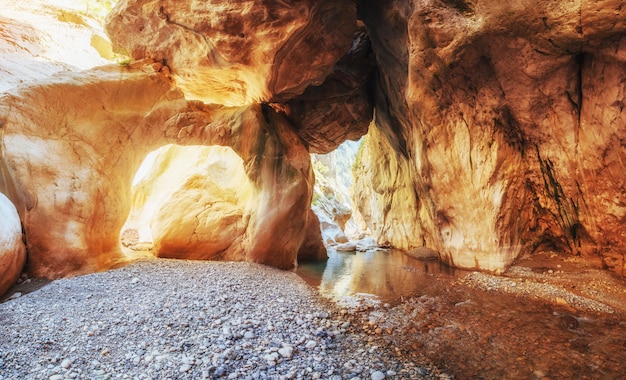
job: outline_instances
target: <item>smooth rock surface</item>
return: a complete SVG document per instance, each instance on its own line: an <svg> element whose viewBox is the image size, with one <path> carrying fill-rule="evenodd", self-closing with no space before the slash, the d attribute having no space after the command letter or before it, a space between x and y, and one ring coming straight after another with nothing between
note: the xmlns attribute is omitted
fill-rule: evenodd
<svg viewBox="0 0 626 380"><path fill-rule="evenodd" d="M230 105L242 105L279 98L288 99L303 92L308 85L322 83L336 62L349 50L356 27L356 8L354 2L346 0L300 1L294 3L250 1L237 2L218 0L197 2L183 1L121 0L108 17L106 29L113 43L114 50L125 53L136 59L150 58L165 63L170 67L178 85L188 97L206 102Z"/></svg>
<svg viewBox="0 0 626 380"><path fill-rule="evenodd" d="M30 258L28 268L33 275L50 278L105 269L128 259L119 251L119 235L131 206L131 186L133 177L145 156L151 151L165 144L230 146L243 160L246 174L254 186L253 195L244 212L245 231L229 249L229 259L256 261L283 268L295 267L297 254L305 237L313 183L309 154L283 118L268 107L254 106L231 108L186 100L181 91L173 87L166 68L159 64L147 65L140 63L135 67L104 67L80 73L62 73L46 81L3 94L0 98L0 109L4 115L4 158L21 194L15 205L22 211Z"/></svg>
<svg viewBox="0 0 626 380"><path fill-rule="evenodd" d="M363 2L360 11L368 28L379 69L376 102L376 127L380 132L369 141L373 146L388 145L401 165L387 165L393 153L371 152L368 165L380 168L369 179L383 178L389 189L396 182L414 191L397 218L420 226L412 234L403 229L376 231L379 241L406 248L425 246L439 252L442 260L454 266L502 271L521 253L546 250L601 256L608 268L623 276L626 231L623 164L626 152L621 142L626 134L621 96L624 91L624 9L620 1L585 2L579 1L523 1L507 4L496 1L402 1ZM393 197L379 198L361 212L371 225L388 225L388 214L396 208Z"/></svg>
<svg viewBox="0 0 626 380"><path fill-rule="evenodd" d="M25 247L22 240L22 232L21 223L16 208L4 194L0 193L0 296L4 294L19 278L22 272L26 259Z"/></svg>
<svg viewBox="0 0 626 380"><path fill-rule="evenodd" d="M33 79L43 79L59 71L78 71L110 63L111 56L104 57L93 45L92 41L97 40L101 51L111 50L109 41L96 18L81 2L62 0L32 0L27 2L3 1L0 19L0 72L0 92Z"/></svg>
<svg viewBox="0 0 626 380"><path fill-rule="evenodd" d="M139 240L154 243L154 254L160 257L173 257L191 259L212 259L223 253L231 246L235 239L243 234L245 228L244 215L245 208L253 193L253 186L244 170L242 160L230 147L219 147L166 145L155 152L148 170L132 188L133 201L131 214L124 228L131 228L147 230Z"/></svg>

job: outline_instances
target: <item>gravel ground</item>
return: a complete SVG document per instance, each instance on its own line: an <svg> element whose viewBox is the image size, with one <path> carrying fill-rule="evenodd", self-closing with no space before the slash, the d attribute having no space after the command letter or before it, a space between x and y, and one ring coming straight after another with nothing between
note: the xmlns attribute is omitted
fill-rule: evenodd
<svg viewBox="0 0 626 380"><path fill-rule="evenodd" d="M39 290L10 300L0 305L0 379L188 379L211 378L248 379L411 379L448 377L427 364L415 362L379 337L381 331L362 329L356 322L353 314L322 299L294 273L281 271L255 264L169 260L145 260L117 270L55 281Z"/></svg>

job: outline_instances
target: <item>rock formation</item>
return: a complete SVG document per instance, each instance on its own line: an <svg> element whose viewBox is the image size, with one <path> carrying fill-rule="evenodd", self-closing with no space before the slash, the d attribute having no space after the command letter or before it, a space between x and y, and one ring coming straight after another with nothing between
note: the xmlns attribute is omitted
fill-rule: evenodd
<svg viewBox="0 0 626 380"><path fill-rule="evenodd" d="M51 278L100 270L127 260L119 248L119 235L132 203L130 192L133 175L148 153L166 144L229 146L237 155L250 187L236 206L213 207L216 200L226 195L212 192L211 176L188 176L152 216L151 225L158 256L250 260L284 268L294 267L297 256L319 257L325 255L315 218L309 212L313 180L307 141L298 135L282 104L323 82L332 71L332 84L323 86L333 96L343 93L358 106L341 110L324 110L328 102L318 96L319 106L310 106L318 123L346 113L360 132L340 131L338 136L353 136L363 133L363 121L371 117L371 103L364 92L364 82L347 67L356 62L370 70L370 63L351 58L369 53L369 46L361 31L353 44L356 28L355 4L349 1L325 2L231 4L214 0L192 10L187 2L121 1L109 18L108 30L118 51L139 60L131 65L103 67L76 73L61 73L40 81L6 92L0 97L4 150L3 162L16 185L14 199L24 225L29 251L28 271L33 275ZM309 130L310 141L324 141ZM348 91L339 87L348 82ZM333 149L319 144L318 149ZM341 142L328 139L330 145Z"/></svg>
<svg viewBox="0 0 626 380"><path fill-rule="evenodd" d="M356 27L356 8L353 2L332 0L284 2L210 0L201 2L148 0L121 0L108 17L106 28L115 50L128 53L134 59L148 58L165 63L170 67L178 85L188 97L210 103L240 105L277 99L288 99L303 92L311 84L321 84L339 59L349 50Z"/></svg>
<svg viewBox="0 0 626 380"><path fill-rule="evenodd" d="M11 202L4 194L0 193L0 295L4 294L18 279L20 276L26 260L25 247L22 240L22 230L19 216L14 206Z"/></svg>
<svg viewBox="0 0 626 380"><path fill-rule="evenodd" d="M382 154L371 148L367 166L380 169L371 176L386 182L380 197L364 212L378 225L388 224L397 200L383 194L407 187L415 189L415 195L408 195L406 211L396 219L410 221L417 219L418 228L383 230L378 236L396 246L409 247L426 246L439 252L442 259L455 266L501 271L522 252L549 249L583 255L600 254L606 267L622 275L625 267L626 202L624 169L626 126L623 113L625 12L620 1L583 2L579 1L514 2L484 1L404 1L364 1L359 12L368 27L379 70L376 94L376 129L369 141L370 146L389 146ZM360 194L361 203L368 203L368 193Z"/></svg>
<svg viewBox="0 0 626 380"><path fill-rule="evenodd" d="M7 115L3 121L6 162L15 175L22 198L18 200L29 248L29 271L36 276L52 277L98 270L125 260L119 249L119 234L131 206L130 188L134 174L148 152L168 143L184 145L222 145L232 147L243 160L246 173L253 185L254 194L246 205L244 231L237 243L232 245L228 258L261 262L283 268L292 268L306 233L306 213L298 218L310 206L312 177L308 152L280 115L267 106L227 107L186 100L178 89L173 87L164 67L156 63L152 66L140 65L141 69L118 67L106 67L85 72L57 75L46 82L5 93L0 99L1 114ZM176 237L163 225L169 217L160 216L156 224L163 256L188 257L176 242L189 237ZM206 186L208 181L191 178L182 187ZM189 225L190 220L177 219L178 226ZM160 212L168 212L167 204Z"/></svg>
<svg viewBox="0 0 626 380"><path fill-rule="evenodd" d="M135 61L85 70L51 54L56 49L42 48L46 40L27 37L38 29L9 12L1 17L0 68L10 74L0 86L1 189L18 209L29 253L28 270L35 276L56 277L104 269L128 259L120 250L119 234L131 208L132 178L147 154L168 144L200 146L188 171L174 171L179 179L151 194L135 195L135 203L153 204L153 211L133 215L151 226L157 256L249 260L291 269L299 258L324 256L316 219L310 212L314 178L309 153L325 153L371 129L355 166L357 175L353 199L360 217L381 245L437 251L442 260L454 266L501 271L522 253L543 250L602 257L606 268L625 274L626 199L624 170L626 129L624 112L626 17L620 1L554 1L395 0L262 2L121 0L108 17L107 31L117 54L127 54ZM60 25L73 24L90 35L86 42L96 60L113 56L104 37L93 31L78 12L49 13ZM224 146L240 171L216 182L220 166L203 147ZM170 162L185 160L177 148L171 148ZM150 183L168 183L159 168ZM24 76L37 80L12 89Z"/></svg>

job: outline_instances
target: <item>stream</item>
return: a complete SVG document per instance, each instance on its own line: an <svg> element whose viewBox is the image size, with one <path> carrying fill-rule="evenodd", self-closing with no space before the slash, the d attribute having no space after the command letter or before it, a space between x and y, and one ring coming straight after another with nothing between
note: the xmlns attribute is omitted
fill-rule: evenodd
<svg viewBox="0 0 626 380"><path fill-rule="evenodd" d="M422 261L408 256L399 250L371 250L364 252L339 252L329 247L327 261L323 262L300 264L296 273L311 285L316 287L324 297L337 301L356 296L363 297L368 297L387 303L395 303L402 300L406 297L422 294L422 290L428 288L435 276L454 277L468 272L450 267L438 261Z"/></svg>

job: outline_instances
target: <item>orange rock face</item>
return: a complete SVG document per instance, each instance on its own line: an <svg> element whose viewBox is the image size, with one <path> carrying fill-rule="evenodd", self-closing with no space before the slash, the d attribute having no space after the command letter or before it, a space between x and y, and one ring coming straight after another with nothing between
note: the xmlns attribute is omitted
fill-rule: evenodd
<svg viewBox="0 0 626 380"><path fill-rule="evenodd" d="M333 66L349 49L356 26L356 7L352 1L302 0L293 2L239 1L214 0L198 2L142 0L121 0L108 17L107 30L117 50L127 53L135 59L149 58L166 63L171 69L178 85L188 97L211 103L239 105L276 99L287 99L301 93L312 83L321 84Z"/></svg>
<svg viewBox="0 0 626 380"><path fill-rule="evenodd" d="M502 271L522 253L546 250L602 257L605 267L623 275L626 267L626 174L626 117L624 113L626 46L626 14L620 1L527 1L422 0L261 2L121 0L108 18L107 30L117 51L139 60L128 67L111 66L41 79L64 66L57 61L32 68L38 82L0 94L3 151L2 166L15 183L10 194L24 226L30 255L29 270L35 275L53 277L99 270L126 260L119 250L119 231L130 209L132 177L147 153L167 144L229 146L238 156L249 189L244 202L221 204L216 215L205 212L217 200L201 192L212 187L225 200L208 177L189 175L151 219L158 256L249 260L291 269L299 256L323 256L310 208L313 177L309 152L329 152L346 139L356 139L366 131L375 112L375 122L359 158L354 196L361 219L382 244L408 249L424 246L438 252L444 262L461 267ZM38 41L22 38L31 29L13 18L0 18L0 29L17 31L0 48L3 52L25 43L12 59L0 60L0 66L14 70ZM3 90L19 82L15 72Z"/></svg>
<svg viewBox="0 0 626 380"><path fill-rule="evenodd" d="M413 246L425 245L438 251L445 262L462 267L502 270L521 253L549 249L576 254L600 254L609 269L624 275L626 204L624 168L626 127L623 110L625 39L624 11L619 1L586 2L576 1L557 1L479 2L463 1L435 1L365 2L361 12L369 29L380 72L376 101L376 125L405 166L414 188L419 209L411 215L419 219L423 232L412 236L399 231L389 238L392 244L409 240ZM396 176L381 164L373 164L383 169L379 176ZM378 206L381 210L388 209L390 201L383 201ZM371 158L375 163L385 159L379 156Z"/></svg>

